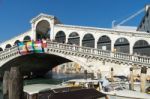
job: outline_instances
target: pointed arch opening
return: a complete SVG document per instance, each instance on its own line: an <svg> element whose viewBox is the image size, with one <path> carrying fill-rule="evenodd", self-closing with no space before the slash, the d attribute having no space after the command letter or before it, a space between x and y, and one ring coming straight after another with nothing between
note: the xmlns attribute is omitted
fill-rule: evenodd
<svg viewBox="0 0 150 99"><path fill-rule="evenodd" d="M68 44L72 44L79 45L80 43L80 38L78 33L76 32L72 32L69 36L68 40Z"/></svg>
<svg viewBox="0 0 150 99"><path fill-rule="evenodd" d="M111 41L109 37L105 35L104 35L100 37L97 43L97 48L100 49L105 50L109 50L110 52L111 48Z"/></svg>
<svg viewBox="0 0 150 99"><path fill-rule="evenodd" d="M129 41L125 38L121 37L123 38L118 38L115 43L114 46L114 51L116 52L129 53L130 50L129 45Z"/></svg>
<svg viewBox="0 0 150 99"><path fill-rule="evenodd" d="M95 46L95 39L93 35L91 34L86 34L83 38L82 42L82 46L87 47L89 47L94 48Z"/></svg>

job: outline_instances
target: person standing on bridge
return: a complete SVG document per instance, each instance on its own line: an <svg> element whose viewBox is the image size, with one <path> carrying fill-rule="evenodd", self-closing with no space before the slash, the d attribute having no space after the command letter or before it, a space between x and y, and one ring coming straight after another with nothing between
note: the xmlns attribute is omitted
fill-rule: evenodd
<svg viewBox="0 0 150 99"><path fill-rule="evenodd" d="M42 39L42 47L45 53L46 51L47 53L47 41L44 39Z"/></svg>

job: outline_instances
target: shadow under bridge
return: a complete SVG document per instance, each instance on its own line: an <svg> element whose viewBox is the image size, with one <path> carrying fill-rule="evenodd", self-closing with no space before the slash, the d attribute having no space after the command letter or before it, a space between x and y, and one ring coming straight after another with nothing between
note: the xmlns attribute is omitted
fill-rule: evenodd
<svg viewBox="0 0 150 99"><path fill-rule="evenodd" d="M50 54L40 53L36 53L32 54L29 54L20 56L13 59L9 61L2 66L1 65L0 71L2 76L5 70L11 70L9 69L13 66L16 66L20 68L22 74L25 75L26 75L32 72L35 75L42 76L54 67L63 63L70 62L71 62L70 60L62 57Z"/></svg>

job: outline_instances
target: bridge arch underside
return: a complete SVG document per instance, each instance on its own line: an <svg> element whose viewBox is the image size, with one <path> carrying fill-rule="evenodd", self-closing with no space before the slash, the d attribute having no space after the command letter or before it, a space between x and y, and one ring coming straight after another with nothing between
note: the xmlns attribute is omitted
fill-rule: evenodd
<svg viewBox="0 0 150 99"><path fill-rule="evenodd" d="M2 76L5 70L9 70L12 66L16 66L20 68L23 75L27 75L31 73L32 71L32 74L38 76L42 76L50 70L56 66L64 63L71 62L71 60L55 55L49 54L39 53L41 54L31 54L20 56L16 58L9 61L3 65L2 65L0 69L0 74L1 72Z"/></svg>
<svg viewBox="0 0 150 99"><path fill-rule="evenodd" d="M36 27L36 37L37 41L39 39L50 39L50 32L51 28L50 27L50 23L48 21L44 20L43 20L39 22Z"/></svg>
<svg viewBox="0 0 150 99"><path fill-rule="evenodd" d="M126 38L118 38L115 43L114 46L114 51L116 52L129 53L130 48L129 45L130 47L129 42Z"/></svg>
<svg viewBox="0 0 150 99"><path fill-rule="evenodd" d="M110 52L111 48L111 41L109 37L105 35L101 37L100 37L97 43L97 48L100 49L105 50L109 50Z"/></svg>
<svg viewBox="0 0 150 99"><path fill-rule="evenodd" d="M133 53L137 55L143 55L150 56L149 50L150 52L150 46L147 41L143 40L140 40L136 42L135 43L133 47Z"/></svg>

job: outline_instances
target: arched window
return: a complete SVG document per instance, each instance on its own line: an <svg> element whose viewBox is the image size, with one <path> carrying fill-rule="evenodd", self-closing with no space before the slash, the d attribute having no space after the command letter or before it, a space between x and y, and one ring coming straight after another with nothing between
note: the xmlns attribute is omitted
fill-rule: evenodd
<svg viewBox="0 0 150 99"><path fill-rule="evenodd" d="M25 36L23 40L24 43L30 41L31 41L31 40L30 36Z"/></svg>
<svg viewBox="0 0 150 99"><path fill-rule="evenodd" d="M150 52L150 47L147 41L143 40L139 40L137 41L136 41L133 47L133 52L134 54L143 55L150 56L149 50Z"/></svg>
<svg viewBox="0 0 150 99"><path fill-rule="evenodd" d="M101 36L98 41L97 44L97 48L100 49L107 50L111 50L111 41L109 37L105 35L103 36Z"/></svg>
<svg viewBox="0 0 150 99"><path fill-rule="evenodd" d="M51 30L49 22L45 20L43 20L39 22L36 27L36 38L37 40L42 39L50 39L50 30Z"/></svg>
<svg viewBox="0 0 150 99"><path fill-rule="evenodd" d="M5 47L7 50L7 48L11 48L12 46L9 44L8 43Z"/></svg>
<svg viewBox="0 0 150 99"><path fill-rule="evenodd" d="M14 45L16 45L21 42L18 40L17 39L14 43Z"/></svg>
<svg viewBox="0 0 150 99"><path fill-rule="evenodd" d="M65 43L66 39L66 36L64 32L63 31L59 31L59 33L58 31L55 37L55 41L61 43Z"/></svg>
<svg viewBox="0 0 150 99"><path fill-rule="evenodd" d="M80 38L77 32L72 32L69 36L68 40L68 44L74 44L79 45L80 43Z"/></svg>
<svg viewBox="0 0 150 99"><path fill-rule="evenodd" d="M0 47L0 51L3 51L2 47L1 49Z"/></svg>
<svg viewBox="0 0 150 99"><path fill-rule="evenodd" d="M83 38L82 42L82 46L87 47L89 47L94 48L95 44L95 39L92 34L86 34Z"/></svg>
<svg viewBox="0 0 150 99"><path fill-rule="evenodd" d="M117 39L114 45L114 51L125 53L129 53L129 41L125 38L121 38Z"/></svg>

